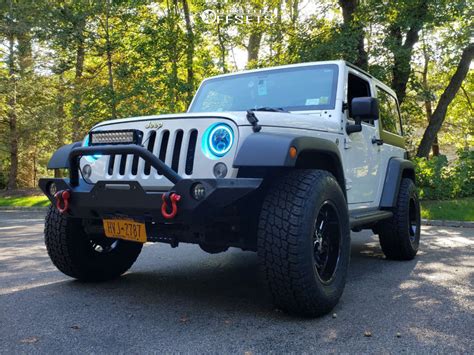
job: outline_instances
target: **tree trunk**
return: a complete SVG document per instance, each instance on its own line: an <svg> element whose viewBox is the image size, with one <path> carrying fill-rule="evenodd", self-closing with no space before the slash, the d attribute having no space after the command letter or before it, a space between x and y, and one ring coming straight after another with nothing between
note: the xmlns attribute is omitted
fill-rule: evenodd
<svg viewBox="0 0 474 355"><path fill-rule="evenodd" d="M73 130L72 135L73 142L81 140L82 130L82 92L81 84L83 73L84 68L85 52L85 44L84 31L86 22L85 19L81 19L76 26L76 55L75 70L74 91L72 109L72 117L73 121L72 128Z"/></svg>
<svg viewBox="0 0 474 355"><path fill-rule="evenodd" d="M169 40L168 45L168 57L171 64L171 71L169 80L168 95L168 110L172 111L176 110L177 97L178 75L178 47L176 31L177 31L177 25L178 17L177 12L178 0L172 0L171 3L168 1L166 2L167 6L167 27Z"/></svg>
<svg viewBox="0 0 474 355"><path fill-rule="evenodd" d="M296 28L297 23L299 15L299 0L294 0L292 1L291 18L291 22L293 26L293 28Z"/></svg>
<svg viewBox="0 0 474 355"><path fill-rule="evenodd" d="M220 55L220 61L221 69L223 73L227 73L226 58L226 50L223 35L222 37L220 21L217 21L217 33L219 45Z"/></svg>
<svg viewBox="0 0 474 355"><path fill-rule="evenodd" d="M391 37L396 40L396 50L391 51L394 55L394 64L392 70L392 87L396 93L400 104L403 102L406 96L406 91L407 85L411 71L411 59L414 45L418 42L419 37L418 33L419 29L415 28L411 28L408 32L404 43L402 45L402 35L401 28L391 28L390 35Z"/></svg>
<svg viewBox="0 0 474 355"><path fill-rule="evenodd" d="M413 12L414 14L412 23L406 34L404 43L403 40L403 34L400 26L396 25L392 26L389 31L390 39L394 41L394 43L391 50L394 57L394 63L392 69L392 87L396 93L399 102L401 105L406 96L406 91L407 85L411 71L411 59L414 46L419 41L419 32L422 28L427 14L427 6L428 0L424 0L419 3L417 7L413 8Z"/></svg>
<svg viewBox="0 0 474 355"><path fill-rule="evenodd" d="M474 44L470 43L463 51L459 62L455 72L440 98L435 110L432 115L431 119L425 131L422 139L418 148L417 155L419 157L424 157L428 158L430 150L441 127L444 121L449 104L451 103L459 89L469 70L470 64L474 57Z"/></svg>
<svg viewBox="0 0 474 355"><path fill-rule="evenodd" d="M431 92L429 87L428 80L429 59L429 55L426 49L426 45L423 39L423 45L424 65L423 69L422 78L423 87L425 94L424 102L427 121L429 123L431 120L433 111L432 108ZM438 138L436 135L434 143L432 147L433 155L438 157L440 153L439 149Z"/></svg>
<svg viewBox="0 0 474 355"><path fill-rule="evenodd" d="M256 28L251 33L249 37L249 42L247 47L248 55L248 64L252 61L257 61L258 59L261 42L262 37L262 33L260 29Z"/></svg>
<svg viewBox="0 0 474 355"><path fill-rule="evenodd" d="M368 55L364 47L364 30L362 25L359 20L356 20L354 15L359 5L359 0L339 0L339 4L342 10L344 25L344 32L346 32L348 36L355 32L356 36L356 44L357 58L354 64L365 70L369 69L368 68ZM345 59L351 58L351 53L345 53Z"/></svg>
<svg viewBox="0 0 474 355"><path fill-rule="evenodd" d="M114 87L113 69L112 52L112 47L110 39L109 27L110 5L110 0L106 0L105 28L106 44L106 52L107 60L108 76L109 92L110 96L111 116L113 120L117 117L116 110L116 95Z"/></svg>
<svg viewBox="0 0 474 355"><path fill-rule="evenodd" d="M7 115L10 137L10 167L8 179L7 189L17 189L18 165L18 140L17 117L17 102L16 93L17 89L16 84L15 55L15 43L12 28L8 36L8 58L7 58L9 74L9 84L10 90L7 101L8 110Z"/></svg>
<svg viewBox="0 0 474 355"><path fill-rule="evenodd" d="M191 20L189 6L187 0L182 0L184 14L186 26L186 32L187 42L186 55L187 77L187 106L191 103L194 93L194 72L193 68L194 46L194 35Z"/></svg>

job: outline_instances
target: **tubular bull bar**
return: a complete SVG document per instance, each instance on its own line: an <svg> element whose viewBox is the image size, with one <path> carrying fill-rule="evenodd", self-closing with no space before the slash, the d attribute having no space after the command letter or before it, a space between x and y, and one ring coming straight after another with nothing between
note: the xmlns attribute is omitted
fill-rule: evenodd
<svg viewBox="0 0 474 355"><path fill-rule="evenodd" d="M134 144L109 145L73 148L69 154L69 178L44 178L39 180L39 186L44 193L59 210L73 217L88 218L101 218L113 216L123 216L145 218L158 222L185 222L195 218L198 219L205 215L217 214L219 210L234 203L241 198L255 190L260 186L262 179L248 178L213 179L187 179L183 178L157 157L141 146ZM93 185L80 178L79 167L80 157L98 154L103 155L130 154L137 155L148 163L161 174L175 184L169 191L157 191L150 188L144 189L138 181L99 181ZM192 189L198 184L204 188L205 195L198 199L193 196Z"/></svg>

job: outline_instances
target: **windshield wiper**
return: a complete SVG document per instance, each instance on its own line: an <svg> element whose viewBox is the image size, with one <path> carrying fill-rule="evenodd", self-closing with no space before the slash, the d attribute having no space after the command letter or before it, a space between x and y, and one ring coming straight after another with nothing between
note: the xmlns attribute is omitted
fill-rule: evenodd
<svg viewBox="0 0 474 355"><path fill-rule="evenodd" d="M259 108L255 108L247 110L247 114L246 117L249 122L252 126L254 132L258 132L261 130L261 126L258 123L259 121L256 116L254 112L258 111L269 112L279 112L283 113L288 112L288 111L282 108L265 107L261 107Z"/></svg>
<svg viewBox="0 0 474 355"><path fill-rule="evenodd" d="M261 108L250 109L250 111L258 111L275 112L290 112L282 108L270 107L259 107Z"/></svg>

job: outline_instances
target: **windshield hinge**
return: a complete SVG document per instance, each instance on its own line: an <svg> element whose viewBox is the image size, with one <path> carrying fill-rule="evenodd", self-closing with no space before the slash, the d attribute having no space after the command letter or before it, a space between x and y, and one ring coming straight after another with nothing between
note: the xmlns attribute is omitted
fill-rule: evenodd
<svg viewBox="0 0 474 355"><path fill-rule="evenodd" d="M349 106L348 108L348 104L347 102L343 102L342 105L342 110L343 114L347 109L348 111Z"/></svg>
<svg viewBox="0 0 474 355"><path fill-rule="evenodd" d="M247 110L247 114L246 117L248 121L252 126L253 131L255 132L259 132L261 129L262 127L257 123L259 122L254 112L250 110Z"/></svg>

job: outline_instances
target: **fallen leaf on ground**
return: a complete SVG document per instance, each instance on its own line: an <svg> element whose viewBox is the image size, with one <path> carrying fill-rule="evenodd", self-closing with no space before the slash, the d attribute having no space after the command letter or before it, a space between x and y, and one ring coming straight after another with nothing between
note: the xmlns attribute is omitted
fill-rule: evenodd
<svg viewBox="0 0 474 355"><path fill-rule="evenodd" d="M35 343L39 341L39 339L40 338L32 336L34 337L32 337L25 338L19 341L22 343L29 343L27 344Z"/></svg>

